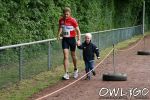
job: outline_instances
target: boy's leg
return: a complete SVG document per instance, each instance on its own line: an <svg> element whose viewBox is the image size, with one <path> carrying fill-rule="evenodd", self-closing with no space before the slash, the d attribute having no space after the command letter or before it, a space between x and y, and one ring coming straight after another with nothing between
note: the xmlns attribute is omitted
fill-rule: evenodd
<svg viewBox="0 0 150 100"><path fill-rule="evenodd" d="M89 62L87 61L85 61L85 70L87 74L88 72L86 79L90 80L91 76L89 72L90 70L89 66Z"/></svg>
<svg viewBox="0 0 150 100"><path fill-rule="evenodd" d="M94 69L94 67L95 63L94 60L90 61L89 63L90 67L89 65L90 69L90 71L91 69L93 74L95 77L96 73Z"/></svg>

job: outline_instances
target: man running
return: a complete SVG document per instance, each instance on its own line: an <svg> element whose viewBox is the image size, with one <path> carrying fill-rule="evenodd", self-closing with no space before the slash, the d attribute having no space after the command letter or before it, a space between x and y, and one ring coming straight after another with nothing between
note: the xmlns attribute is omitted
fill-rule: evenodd
<svg viewBox="0 0 150 100"><path fill-rule="evenodd" d="M76 58L76 54L75 49L76 51L76 45L80 45L80 40L81 36L80 35L80 31L77 21L73 18L71 16L71 9L69 7L65 7L63 11L63 17L59 19L59 25L58 34L57 38L60 39L60 35L62 35L63 39L62 40L62 46L64 57L64 67L65 73L63 77L63 79L67 79L65 80L69 79L68 67L69 61L69 50L70 48L72 60L74 65L74 78L77 78L78 76L77 62ZM75 38L76 36L76 32L77 34L77 43Z"/></svg>

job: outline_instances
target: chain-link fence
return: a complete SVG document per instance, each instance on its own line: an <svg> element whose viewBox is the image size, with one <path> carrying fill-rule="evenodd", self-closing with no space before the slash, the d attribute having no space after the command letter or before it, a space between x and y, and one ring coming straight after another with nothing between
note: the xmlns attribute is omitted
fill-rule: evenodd
<svg viewBox="0 0 150 100"><path fill-rule="evenodd" d="M142 26L141 25L137 26L124 28L121 28L109 30L96 32L91 32L92 36L92 42L96 44L96 45L101 49L99 50L104 49L108 47L114 45L112 44L116 44L122 41L129 39L135 35L142 34ZM82 41L84 39L83 35L82 37Z"/></svg>
<svg viewBox="0 0 150 100"><path fill-rule="evenodd" d="M34 76L32 75L36 75L44 71L50 70L50 68L58 66L63 64L63 54L61 46L61 41L57 41L56 38L55 39L51 39L40 41L28 43L0 47L0 88L4 87L8 85L16 82L22 79L30 78ZM93 43L95 43L100 49L100 50L108 47L119 42L130 38L134 36L142 33L142 26L140 25L138 26L123 28L109 30L96 32L91 32L93 37L92 38ZM77 50L77 54L78 58L82 58L82 54L80 50ZM84 40L84 34L82 34L82 43Z"/></svg>

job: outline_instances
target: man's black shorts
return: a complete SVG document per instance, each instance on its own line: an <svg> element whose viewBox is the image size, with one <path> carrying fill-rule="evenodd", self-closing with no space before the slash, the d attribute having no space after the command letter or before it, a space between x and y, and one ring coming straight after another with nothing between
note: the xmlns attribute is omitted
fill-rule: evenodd
<svg viewBox="0 0 150 100"><path fill-rule="evenodd" d="M68 38L64 37L63 36L62 43L62 48L65 49L69 49L70 47L70 51L75 51L76 47L76 41L75 37L68 37L70 38L66 37Z"/></svg>

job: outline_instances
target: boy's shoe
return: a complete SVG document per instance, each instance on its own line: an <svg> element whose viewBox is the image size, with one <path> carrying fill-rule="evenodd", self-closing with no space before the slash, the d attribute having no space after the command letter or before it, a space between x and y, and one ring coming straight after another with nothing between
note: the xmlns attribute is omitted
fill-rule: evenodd
<svg viewBox="0 0 150 100"><path fill-rule="evenodd" d="M74 70L74 78L76 79L78 76L78 69L76 70Z"/></svg>
<svg viewBox="0 0 150 100"><path fill-rule="evenodd" d="M91 78L92 77L88 76L84 79L87 80L91 80Z"/></svg>
<svg viewBox="0 0 150 100"><path fill-rule="evenodd" d="M64 80L68 80L69 78L69 74L67 73L66 72L62 78Z"/></svg>
<svg viewBox="0 0 150 100"><path fill-rule="evenodd" d="M92 71L93 75L96 76L96 72L94 71Z"/></svg>

